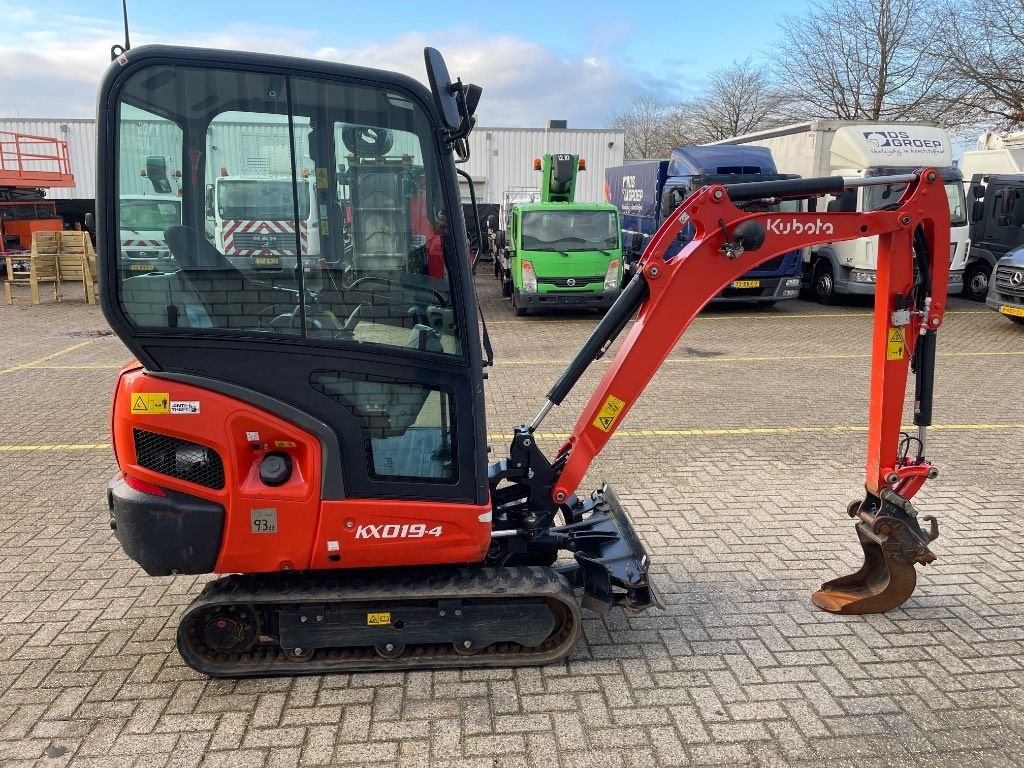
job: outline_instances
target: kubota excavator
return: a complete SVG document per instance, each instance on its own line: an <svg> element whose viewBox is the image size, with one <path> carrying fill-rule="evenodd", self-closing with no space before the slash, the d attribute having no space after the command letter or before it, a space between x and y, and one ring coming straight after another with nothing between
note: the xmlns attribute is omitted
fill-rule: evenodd
<svg viewBox="0 0 1024 768"><path fill-rule="evenodd" d="M536 419L517 428L506 456L488 465L483 390L485 360L462 217L456 159L465 159L480 89L450 78L439 52L425 50L430 90L402 75L330 63L247 53L153 46L121 52L103 81L98 110L98 222L103 308L112 327L138 359L120 372L112 406L112 439L120 471L107 492L112 525L125 552L150 574L230 574L209 582L181 618L177 646L188 665L213 676L237 676L537 664L565 658L580 634L580 609L639 611L662 604L649 576L650 559L612 488L580 491L585 471L610 439L694 316L731 281L778 254L828 241L878 237L866 490L849 508L866 558L860 572L824 584L812 600L836 613L880 612L902 604L915 589L915 564L931 562L937 528L921 529L911 498L936 471L924 456L932 396L936 333L944 317L949 211L941 179L932 168L896 177L801 179L707 187L694 194L652 239L631 282L554 385ZM242 271L203 234L211 212L209 152L242 145L291 165L292 193L256 182L230 202L239 211L258 204L293 212L294 225L274 236L296 240L312 209L326 259L322 270ZM179 157L183 166L182 224L166 231L174 268L135 276L119 268L119 193L144 152ZM536 444L536 428L635 318L570 435L549 460ZM883 210L859 213L749 213L735 203L817 198L872 184L888 185L900 200ZM910 364L916 371L914 435L902 433L901 419ZM349 192L347 168L405 169L364 175L357 200ZM695 234L673 259L663 255L688 221ZM350 222L360 221L360 237L349 237Z"/></svg>

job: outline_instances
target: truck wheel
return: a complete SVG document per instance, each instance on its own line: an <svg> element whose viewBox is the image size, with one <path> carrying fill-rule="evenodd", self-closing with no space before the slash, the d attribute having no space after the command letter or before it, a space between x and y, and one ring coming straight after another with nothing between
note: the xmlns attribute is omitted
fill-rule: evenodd
<svg viewBox="0 0 1024 768"><path fill-rule="evenodd" d="M519 305L517 299L518 294L514 291L511 292L512 298L512 304L515 315L521 317L527 315L527 309L524 307Z"/></svg>
<svg viewBox="0 0 1024 768"><path fill-rule="evenodd" d="M836 301L834 274L831 264L826 258L820 258L815 265L812 276L812 289L814 299L824 305L833 305Z"/></svg>
<svg viewBox="0 0 1024 768"><path fill-rule="evenodd" d="M973 263L969 266L964 276L964 281L963 296L971 300L980 302L985 300L988 290L991 273L991 266L986 262L981 261Z"/></svg>

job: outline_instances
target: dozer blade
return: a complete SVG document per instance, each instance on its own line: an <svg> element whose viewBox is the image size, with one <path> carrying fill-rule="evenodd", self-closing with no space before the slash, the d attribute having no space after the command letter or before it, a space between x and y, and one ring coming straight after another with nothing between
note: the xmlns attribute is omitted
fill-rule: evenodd
<svg viewBox="0 0 1024 768"><path fill-rule="evenodd" d="M582 606L606 616L613 607L620 607L630 615L635 615L649 608L654 607L664 610L664 605L648 574L650 559L629 517L612 488L606 484L592 495L584 507L588 516L585 520L557 529L572 536L575 550L575 564L563 570L575 586L582 587Z"/></svg>
<svg viewBox="0 0 1024 768"><path fill-rule="evenodd" d="M812 597L812 602L825 611L845 615L881 613L902 605L913 594L917 582L915 564L926 565L936 559L927 545L938 536L937 520L929 516L922 519L931 522L931 532L922 531L910 502L891 491L885 491L880 502L873 500L852 503L848 511L851 516L861 518L855 528L864 553L864 563L858 572L826 582Z"/></svg>

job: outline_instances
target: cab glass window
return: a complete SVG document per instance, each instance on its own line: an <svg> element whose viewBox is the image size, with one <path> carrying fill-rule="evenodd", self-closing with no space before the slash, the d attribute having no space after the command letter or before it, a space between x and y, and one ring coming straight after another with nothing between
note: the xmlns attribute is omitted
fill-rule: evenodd
<svg viewBox="0 0 1024 768"><path fill-rule="evenodd" d="M418 103L403 94L364 84L189 66L152 66L135 74L121 91L118 157L119 300L129 321L139 327L181 332L301 337L341 346L391 346L425 354L463 355L458 317L452 307L453 237L444 214L440 164L428 118Z"/></svg>

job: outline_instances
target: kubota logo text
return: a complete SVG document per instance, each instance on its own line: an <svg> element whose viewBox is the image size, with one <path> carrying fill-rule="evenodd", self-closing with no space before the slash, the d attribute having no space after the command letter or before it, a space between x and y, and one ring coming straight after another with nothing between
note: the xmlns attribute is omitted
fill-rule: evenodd
<svg viewBox="0 0 1024 768"><path fill-rule="evenodd" d="M802 222L796 219L786 220L769 218L766 224L767 231L774 234L785 235L793 234L824 235L833 235L835 226L818 218L813 221Z"/></svg>

